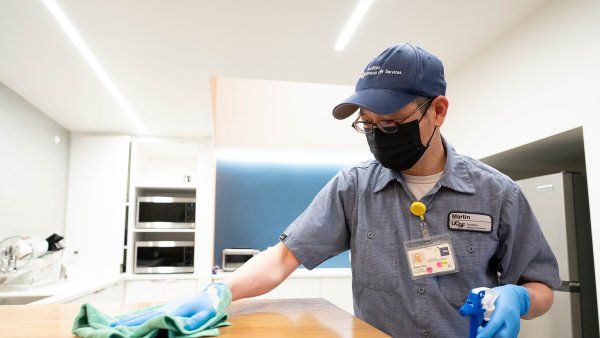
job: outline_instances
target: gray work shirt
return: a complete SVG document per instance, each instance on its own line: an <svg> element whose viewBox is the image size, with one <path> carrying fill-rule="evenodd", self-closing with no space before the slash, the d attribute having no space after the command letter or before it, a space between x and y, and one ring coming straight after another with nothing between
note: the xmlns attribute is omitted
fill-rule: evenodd
<svg viewBox="0 0 600 338"><path fill-rule="evenodd" d="M459 154L443 139L446 155L444 173L436 185L420 200L427 205L426 218L431 236L449 232L451 236L460 272L416 280L411 277L403 243L408 240L422 238L418 219L408 210L415 198L406 185L400 173L387 169L374 160L343 169L322 189L304 212L286 228L279 238L309 270L332 257L350 248L354 310L356 316L394 337L416 337L420 336L451 337L468 336L468 319L460 316L458 309L465 301L470 289L477 287L493 287L505 284L520 284L531 281L541 282L554 289L561 285L557 262L528 203L517 184L505 175L475 159ZM492 216L491 231L464 231L450 225L449 215L454 212Z"/></svg>

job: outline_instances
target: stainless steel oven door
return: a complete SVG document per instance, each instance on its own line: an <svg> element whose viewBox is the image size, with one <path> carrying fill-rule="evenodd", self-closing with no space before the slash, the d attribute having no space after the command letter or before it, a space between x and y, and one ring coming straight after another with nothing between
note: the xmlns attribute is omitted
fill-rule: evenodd
<svg viewBox="0 0 600 338"><path fill-rule="evenodd" d="M194 271L194 241L139 241L135 243L134 258L134 273L190 273Z"/></svg>
<svg viewBox="0 0 600 338"><path fill-rule="evenodd" d="M137 228L152 229L192 229L195 227L195 198L155 196L146 196L137 198L136 225Z"/></svg>

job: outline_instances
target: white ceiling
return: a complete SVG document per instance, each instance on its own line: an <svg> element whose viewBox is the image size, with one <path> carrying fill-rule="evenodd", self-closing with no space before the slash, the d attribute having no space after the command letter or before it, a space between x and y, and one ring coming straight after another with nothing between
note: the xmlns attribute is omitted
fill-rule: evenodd
<svg viewBox="0 0 600 338"><path fill-rule="evenodd" d="M546 0L472 0L458 1L436 0L375 0L344 52L335 52L333 46L358 1L340 0L268 1L132 0L57 0L60 6L78 30L117 86L148 128L149 134L183 137L199 137L212 134L209 76L220 76L353 85L365 64L387 46L404 41L418 43L444 60L447 74L456 70L473 56L546 4ZM40 0L0 0L0 80L70 131L87 132L136 133L136 129L97 78Z"/></svg>

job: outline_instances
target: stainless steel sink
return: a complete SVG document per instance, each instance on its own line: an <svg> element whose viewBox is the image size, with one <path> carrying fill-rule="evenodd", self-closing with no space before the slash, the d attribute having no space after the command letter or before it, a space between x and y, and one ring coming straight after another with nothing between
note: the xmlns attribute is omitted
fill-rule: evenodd
<svg viewBox="0 0 600 338"><path fill-rule="evenodd" d="M26 296L28 297L22 296L24 297L10 297L0 298L0 305L23 305L31 303L44 298L46 298L49 296Z"/></svg>

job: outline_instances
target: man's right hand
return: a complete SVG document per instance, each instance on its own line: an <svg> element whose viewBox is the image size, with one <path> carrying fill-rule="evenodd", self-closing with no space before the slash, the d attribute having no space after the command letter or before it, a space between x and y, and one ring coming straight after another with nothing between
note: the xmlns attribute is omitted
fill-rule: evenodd
<svg viewBox="0 0 600 338"><path fill-rule="evenodd" d="M228 285L221 283L211 283L201 292L195 296L172 302L151 310L140 312L122 317L110 324L113 326L138 326L157 316L166 315L186 317L185 324L185 328L191 331L200 327L216 315L219 308L224 309L232 302L232 295Z"/></svg>

